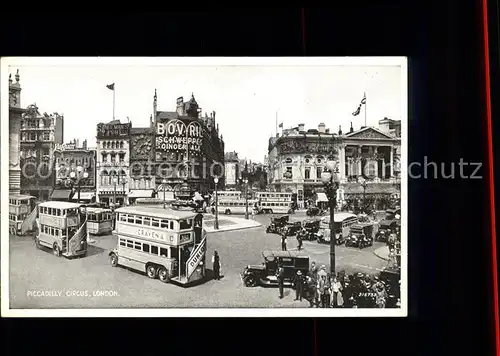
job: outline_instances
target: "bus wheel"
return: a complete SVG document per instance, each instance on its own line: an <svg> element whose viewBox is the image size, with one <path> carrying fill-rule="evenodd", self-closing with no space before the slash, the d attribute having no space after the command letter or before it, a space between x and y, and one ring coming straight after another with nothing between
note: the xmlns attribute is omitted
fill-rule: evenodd
<svg viewBox="0 0 500 356"><path fill-rule="evenodd" d="M225 213L226 215L230 215L231 214L231 210L230 209L226 209Z"/></svg>
<svg viewBox="0 0 500 356"><path fill-rule="evenodd" d="M164 267L160 267L158 271L158 276L161 282L168 283L170 280L170 278L168 270Z"/></svg>
<svg viewBox="0 0 500 356"><path fill-rule="evenodd" d="M58 243L54 243L53 248L53 252L54 256L59 257L61 253L61 251L58 245L56 244Z"/></svg>
<svg viewBox="0 0 500 356"><path fill-rule="evenodd" d="M114 253L113 252L110 256L110 263L112 267L116 267L118 264L118 258L116 254Z"/></svg>
<svg viewBox="0 0 500 356"><path fill-rule="evenodd" d="M155 279L157 276L157 269L155 265L151 264L150 264L146 266L146 272L148 277L152 279Z"/></svg>

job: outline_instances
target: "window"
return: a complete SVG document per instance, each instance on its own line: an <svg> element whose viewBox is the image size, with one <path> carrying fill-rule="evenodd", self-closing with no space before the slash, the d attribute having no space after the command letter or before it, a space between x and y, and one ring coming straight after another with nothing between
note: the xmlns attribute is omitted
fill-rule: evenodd
<svg viewBox="0 0 500 356"><path fill-rule="evenodd" d="M143 225L150 226L151 224L151 218L147 217L144 217L143 220Z"/></svg>
<svg viewBox="0 0 500 356"><path fill-rule="evenodd" d="M127 218L125 214L119 214L119 220L124 222L127 221Z"/></svg>
<svg viewBox="0 0 500 356"><path fill-rule="evenodd" d="M165 220L162 220L161 223L161 228L163 228L168 229L169 221Z"/></svg>
<svg viewBox="0 0 500 356"><path fill-rule="evenodd" d="M292 179L293 175L292 174L292 167L286 167L285 178L290 179Z"/></svg>
<svg viewBox="0 0 500 356"><path fill-rule="evenodd" d="M151 246L151 253L157 255L158 255L158 247L156 246Z"/></svg>
<svg viewBox="0 0 500 356"><path fill-rule="evenodd" d="M142 244L139 242L134 242L134 248L137 250L142 250Z"/></svg>
<svg viewBox="0 0 500 356"><path fill-rule="evenodd" d="M103 153L102 154L102 162L107 162L107 154Z"/></svg>
<svg viewBox="0 0 500 356"><path fill-rule="evenodd" d="M322 178L321 177L321 173L322 175L323 169L321 167L317 167L316 171L317 175L316 173L318 179Z"/></svg>
<svg viewBox="0 0 500 356"><path fill-rule="evenodd" d="M136 216L135 219L135 224L137 224L142 225L142 217L140 216Z"/></svg>
<svg viewBox="0 0 500 356"><path fill-rule="evenodd" d="M135 247L133 245L133 241L129 240L127 240L127 247L131 248Z"/></svg>
<svg viewBox="0 0 500 356"><path fill-rule="evenodd" d="M123 163L125 159L125 153L120 153L119 155L119 159L120 163Z"/></svg>
<svg viewBox="0 0 500 356"><path fill-rule="evenodd" d="M120 239L120 243L119 241L120 246L125 246L126 244L124 239Z"/></svg>
<svg viewBox="0 0 500 356"><path fill-rule="evenodd" d="M157 227L161 226L159 224L159 219L152 218L152 225L153 227Z"/></svg>
<svg viewBox="0 0 500 356"><path fill-rule="evenodd" d="M164 257L168 257L168 250L165 248L160 248L160 255Z"/></svg>
<svg viewBox="0 0 500 356"><path fill-rule="evenodd" d="M305 179L310 179L310 170L311 169L307 168L305 170Z"/></svg>
<svg viewBox="0 0 500 356"><path fill-rule="evenodd" d="M135 219L134 220L134 216L128 216L127 222L130 223L134 223Z"/></svg>
<svg viewBox="0 0 500 356"><path fill-rule="evenodd" d="M169 223L170 227L169 226L170 230L174 230L174 221L170 221Z"/></svg>
<svg viewBox="0 0 500 356"><path fill-rule="evenodd" d="M284 161L288 164L292 163L292 159L290 158L288 158Z"/></svg>
<svg viewBox="0 0 500 356"><path fill-rule="evenodd" d="M50 140L49 132L43 132L43 140L48 141Z"/></svg>
<svg viewBox="0 0 500 356"><path fill-rule="evenodd" d="M142 251L145 252L149 253L150 251L150 246L148 244L144 243L143 242Z"/></svg>
<svg viewBox="0 0 500 356"><path fill-rule="evenodd" d="M180 230L184 230L189 229L192 227L192 220L190 219L188 220L181 220L179 221L180 225Z"/></svg>

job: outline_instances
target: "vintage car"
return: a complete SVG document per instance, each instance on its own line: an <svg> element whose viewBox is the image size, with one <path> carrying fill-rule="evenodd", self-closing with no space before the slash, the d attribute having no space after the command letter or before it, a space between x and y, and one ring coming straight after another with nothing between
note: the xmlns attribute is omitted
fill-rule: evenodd
<svg viewBox="0 0 500 356"><path fill-rule="evenodd" d="M325 212L321 209L320 208L315 206L312 206L307 209L306 214L308 216L320 216L324 214Z"/></svg>
<svg viewBox="0 0 500 356"><path fill-rule="evenodd" d="M266 233L281 233L281 229L289 222L289 215L281 215L277 216L273 216L270 223L267 227L266 229Z"/></svg>
<svg viewBox="0 0 500 356"><path fill-rule="evenodd" d="M317 235L319 231L320 227L320 221L318 220L314 220L310 219L312 220L307 220L303 222L303 226L305 229L307 233L307 235L306 239L311 241L313 240L317 240L318 236Z"/></svg>
<svg viewBox="0 0 500 356"><path fill-rule="evenodd" d="M299 221L290 221L282 228L281 233L282 233L286 236L291 236L295 235L300 231L302 227L302 223Z"/></svg>
<svg viewBox="0 0 500 356"><path fill-rule="evenodd" d="M373 224L355 224L350 227L349 235L346 237L345 246L348 247L355 247L362 248L374 245L373 244Z"/></svg>
<svg viewBox="0 0 500 356"><path fill-rule="evenodd" d="M299 270L305 275L308 273L309 267L309 256L302 252L294 251L265 251L262 254L265 261L259 265L250 265L246 266L241 274L241 279L245 286L250 287L261 285L278 285L276 274L279 263L284 267L284 285L292 285L292 279Z"/></svg>

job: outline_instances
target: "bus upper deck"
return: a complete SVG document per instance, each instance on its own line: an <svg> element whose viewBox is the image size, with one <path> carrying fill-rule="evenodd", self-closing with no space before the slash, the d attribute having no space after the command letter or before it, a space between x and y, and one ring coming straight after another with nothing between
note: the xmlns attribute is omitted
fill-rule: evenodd
<svg viewBox="0 0 500 356"><path fill-rule="evenodd" d="M17 194L19 195L9 195L9 233L14 235L23 234L33 229L36 217L36 207L34 203L35 197L28 195Z"/></svg>

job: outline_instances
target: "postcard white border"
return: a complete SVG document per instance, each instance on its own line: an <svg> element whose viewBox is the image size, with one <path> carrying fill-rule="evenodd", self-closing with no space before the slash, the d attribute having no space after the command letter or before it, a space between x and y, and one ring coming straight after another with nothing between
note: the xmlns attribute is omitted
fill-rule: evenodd
<svg viewBox="0 0 500 356"><path fill-rule="evenodd" d="M407 177L408 157L408 69L406 57L255 57L194 57L144 58L136 57L130 58L122 57L118 58L106 57L85 58L79 57L70 58L54 57L35 58L21 57L3 57L1 61L0 90L2 103L9 103L8 84L9 66L17 67L42 65L67 66L79 65L128 66L138 65L159 66L324 66L360 65L383 66L401 66L401 91L402 95L401 112L402 129L401 146L401 206L402 210L401 253L401 309L320 309L314 308L220 309L182 308L174 309L10 309L9 282L9 233L8 229L9 155L9 105L1 105L1 191L1 227L1 301L2 317L406 317L408 312L408 218L408 181Z"/></svg>

